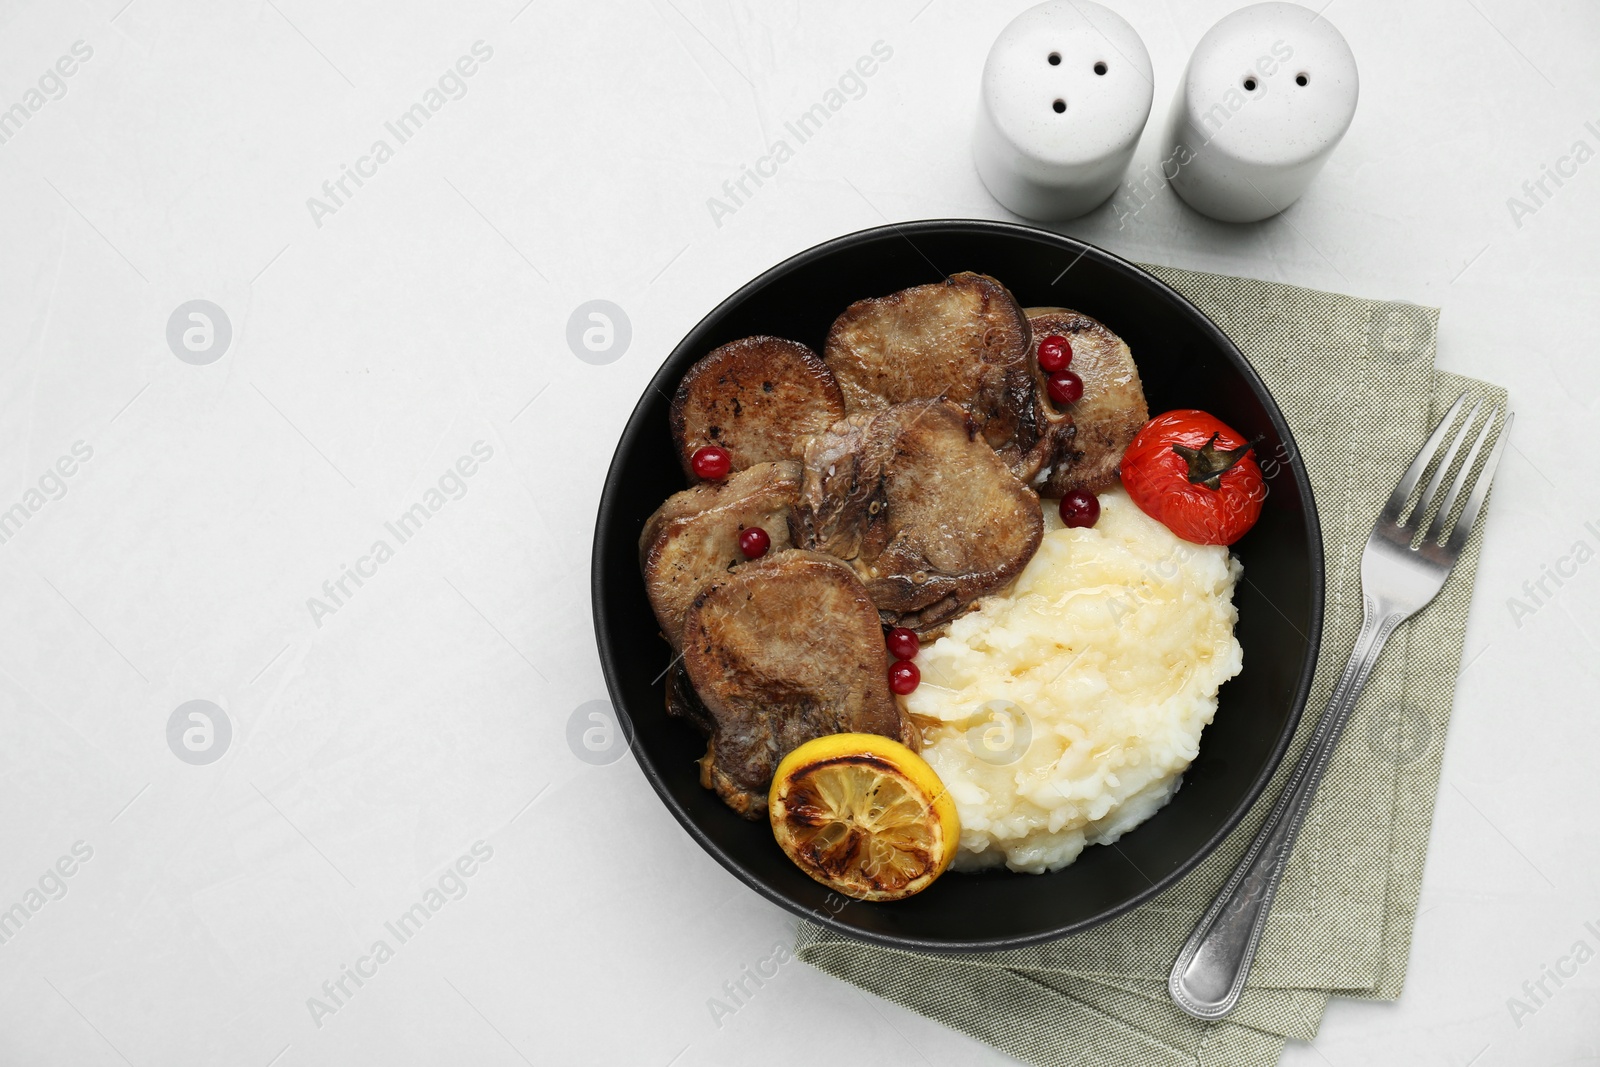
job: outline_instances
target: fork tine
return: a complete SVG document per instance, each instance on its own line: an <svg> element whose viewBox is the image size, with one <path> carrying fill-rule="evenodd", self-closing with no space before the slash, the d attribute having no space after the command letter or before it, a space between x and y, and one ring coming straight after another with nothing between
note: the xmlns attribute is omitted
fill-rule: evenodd
<svg viewBox="0 0 1600 1067"><path fill-rule="evenodd" d="M1490 409L1481 427L1471 434L1473 442L1447 493L1442 495L1437 512L1431 523L1425 536L1424 541L1438 541L1443 534L1448 520L1457 503L1461 501L1463 488L1494 429L1501 411L1497 404ZM1440 468L1441 474L1455 458L1455 454L1468 435L1464 433L1457 443L1450 456ZM1476 405L1464 429L1471 430L1477 410ZM1439 474L1433 481L1439 481Z"/></svg>
<svg viewBox="0 0 1600 1067"><path fill-rule="evenodd" d="M1468 393L1464 391L1457 399L1429 437L1422 445L1413 461L1399 482L1384 509L1381 519L1393 523L1398 523L1406 502L1420 479L1430 458L1436 453L1451 425L1468 399Z"/></svg>
<svg viewBox="0 0 1600 1067"><path fill-rule="evenodd" d="M1458 554L1464 546L1472 530L1490 488L1513 422L1514 414L1507 409L1499 434L1445 547L1447 553ZM1469 469L1474 455L1464 470ZM1494 422L1491 414L1490 425Z"/></svg>
<svg viewBox="0 0 1600 1067"><path fill-rule="evenodd" d="M1481 400L1475 400L1462 421L1459 429L1451 433L1448 448L1438 464L1425 489L1419 496L1415 509L1408 518L1407 525L1414 529L1419 529L1432 505L1439 499L1439 489L1467 440L1471 437L1474 424L1482 404Z"/></svg>

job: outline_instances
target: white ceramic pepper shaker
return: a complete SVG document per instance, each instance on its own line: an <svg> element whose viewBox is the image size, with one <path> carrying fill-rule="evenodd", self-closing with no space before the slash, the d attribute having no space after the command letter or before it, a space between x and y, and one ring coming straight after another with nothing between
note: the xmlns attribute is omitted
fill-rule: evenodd
<svg viewBox="0 0 1600 1067"><path fill-rule="evenodd" d="M1165 167L1175 191L1194 209L1221 221L1244 222L1265 219L1285 209L1304 193L1350 126L1358 99L1358 76L1354 57L1342 34L1314 11L1291 3L1269 2L1246 7L1223 18L1201 38L1181 79L1166 130Z"/></svg>
<svg viewBox="0 0 1600 1067"><path fill-rule="evenodd" d="M1124 19L1093 0L1049 0L1023 12L1008 25L991 48L983 71L980 104L973 149L978 173L992 195L1014 213L1034 220L1062 220L1085 214L1107 199L1117 188L1133 154L1149 114L1153 92L1152 66L1142 39Z"/></svg>

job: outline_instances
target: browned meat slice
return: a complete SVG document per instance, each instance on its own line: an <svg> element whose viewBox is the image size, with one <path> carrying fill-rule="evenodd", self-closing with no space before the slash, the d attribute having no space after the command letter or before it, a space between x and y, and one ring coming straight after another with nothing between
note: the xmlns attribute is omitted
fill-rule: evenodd
<svg viewBox="0 0 1600 1067"><path fill-rule="evenodd" d="M712 736L701 764L702 782L747 819L765 816L768 787L777 764L789 751L814 738L840 732L870 732L892 737L918 748L917 731L901 713L888 687L886 650L876 609L850 568L832 556L791 549L750 562L701 592L689 609L683 627L684 668L712 724Z"/></svg>
<svg viewBox="0 0 1600 1067"><path fill-rule="evenodd" d="M1083 380L1085 391L1069 411L1078 428L1068 455L1052 470L1041 492L1056 498L1076 488L1100 491L1115 483L1121 458L1149 414L1138 371L1126 342L1097 320L1067 308L1031 308L1026 310L1035 336L1061 335L1070 341L1073 353L1071 367Z"/></svg>
<svg viewBox="0 0 1600 1067"><path fill-rule="evenodd" d="M703 586L746 561L738 545L739 534L748 527L759 526L769 534L771 552L790 547L788 516L799 489L800 466L796 461L760 463L717 483L704 483L672 495L647 521L640 542L641 564L648 594L664 636L677 648L684 613Z"/></svg>
<svg viewBox="0 0 1600 1067"><path fill-rule="evenodd" d="M837 378L851 413L940 396L969 408L985 439L1026 483L1068 451L1072 429L1072 418L1054 410L1045 393L1045 382L1033 363L1028 322L1011 293L994 278L974 273L960 273L941 283L919 286L851 305L831 326L823 357Z"/></svg>
<svg viewBox="0 0 1600 1067"><path fill-rule="evenodd" d="M1005 415L1009 378L1027 376L1028 325L1017 302L1001 283L987 276L970 272L957 274L942 282L913 287L882 297L858 301L845 310L830 327L823 358L838 379L849 411L871 410L906 401L942 396L964 405L993 406L997 415ZM995 426L996 434L1010 427Z"/></svg>
<svg viewBox="0 0 1600 1067"><path fill-rule="evenodd" d="M690 459L697 448L716 444L728 450L734 472L763 461L797 457L800 439L823 430L845 414L843 397L832 373L818 356L803 344L770 336L754 336L722 345L698 361L682 379L670 410L670 426L683 470L694 480Z"/></svg>
<svg viewBox="0 0 1600 1067"><path fill-rule="evenodd" d="M885 622L925 632L955 617L977 598L998 591L1015 578L1038 548L1044 527L1038 495L1019 480L979 435L968 411L951 401L924 400L851 416L807 444L800 498L791 515L791 532L797 546L825 551L847 561L862 580Z"/></svg>

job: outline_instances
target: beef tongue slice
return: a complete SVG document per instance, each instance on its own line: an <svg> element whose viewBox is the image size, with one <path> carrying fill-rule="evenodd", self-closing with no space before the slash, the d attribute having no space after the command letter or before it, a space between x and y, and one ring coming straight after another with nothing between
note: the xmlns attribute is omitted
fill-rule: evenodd
<svg viewBox="0 0 1600 1067"><path fill-rule="evenodd" d="M755 336L721 345L697 362L682 379L670 409L669 421L678 457L686 474L693 480L692 456L701 446L716 445L727 449L734 472L757 463L797 457L802 438L823 430L846 413L840 388L823 360L803 344L770 336Z"/></svg>
<svg viewBox="0 0 1600 1067"><path fill-rule="evenodd" d="M1000 591L1018 575L1040 545L1044 526L1039 498L982 439L970 411L949 400L921 400L851 416L807 443L799 501L791 513L791 537L798 547L825 551L850 563L887 624L906 626L925 633L952 619L980 597Z"/></svg>
<svg viewBox="0 0 1600 1067"><path fill-rule="evenodd" d="M781 758L808 740L840 732L874 732L919 748L918 735L888 688L886 653L877 611L854 572L836 557L808 551L790 550L772 554L742 566L698 594L686 614L682 634L684 671L699 699L711 737L701 765L702 782L739 813L751 819L764 817L772 774Z"/></svg>
<svg viewBox="0 0 1600 1067"><path fill-rule="evenodd" d="M684 614L696 595L708 583L725 577L746 560L739 546L739 535L746 529L759 526L769 534L771 552L789 548L789 512L799 492L799 461L762 462L731 475L726 481L698 485L670 496L646 523L640 542L641 562L647 592L664 637L677 649Z"/></svg>
<svg viewBox="0 0 1600 1067"><path fill-rule="evenodd" d="M1083 381L1083 396L1069 408L1077 430L1065 453L1045 475L1043 492L1056 498L1075 488L1098 492L1116 483L1121 457L1149 416L1139 372L1126 342L1093 317L1066 308L1028 308L1027 313L1036 338L1056 334L1069 340L1073 353L1071 368Z"/></svg>
<svg viewBox="0 0 1600 1067"><path fill-rule="evenodd" d="M1071 417L1056 410L1047 397L1044 378L1033 361L1029 322L1012 294L996 279L971 272L956 274L943 282L915 287L851 305L830 327L823 358L838 380L851 414L915 400L945 398L968 408L984 439L1025 483L1031 481L1065 452L1073 432Z"/></svg>

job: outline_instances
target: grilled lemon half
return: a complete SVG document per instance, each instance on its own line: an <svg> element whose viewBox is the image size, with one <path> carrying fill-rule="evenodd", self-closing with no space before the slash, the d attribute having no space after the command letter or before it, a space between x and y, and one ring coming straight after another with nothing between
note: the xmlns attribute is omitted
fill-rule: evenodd
<svg viewBox="0 0 1600 1067"><path fill-rule="evenodd" d="M898 741L875 734L845 733L820 737L798 747L779 763L769 794L769 816L777 843L796 865L817 881L846 896L867 901L888 901L906 898L926 888L948 868L957 851L960 829L955 804L931 765Z"/></svg>

